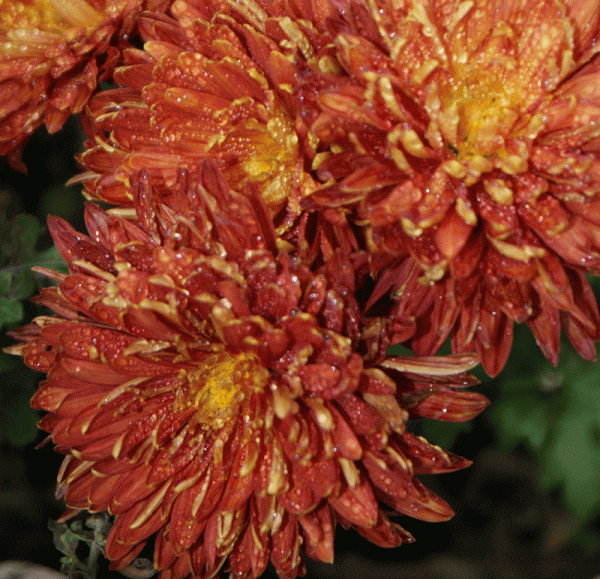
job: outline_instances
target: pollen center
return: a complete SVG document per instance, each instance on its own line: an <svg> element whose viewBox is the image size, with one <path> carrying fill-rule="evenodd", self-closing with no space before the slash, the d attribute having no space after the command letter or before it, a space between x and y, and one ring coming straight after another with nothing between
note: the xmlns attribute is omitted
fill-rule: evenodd
<svg viewBox="0 0 600 579"><path fill-rule="evenodd" d="M220 144L219 148L225 153L234 154L240 161L224 170L229 182L241 187L246 183L252 183L257 185L267 205L275 205L287 198L297 179L299 154L298 147L298 138L292 120L279 104L273 103L269 110L262 105L257 105L256 116L247 119L238 125Z"/></svg>
<svg viewBox="0 0 600 579"><path fill-rule="evenodd" d="M459 158L479 156L487 158L494 157L501 157L506 154L506 139L514 135L515 127L521 115L519 100L512 87L504 86L499 78L490 72L474 67L476 70L469 70L469 65L458 66L452 82L442 89L442 107L445 117L441 125L442 132L447 141Z"/></svg>
<svg viewBox="0 0 600 579"><path fill-rule="evenodd" d="M256 356L244 353L234 356L223 352L210 356L194 369L184 372L188 388L182 389L182 395L177 398L175 405L175 411L195 407L194 420L213 429L222 428L228 420L232 418L247 395L254 390L261 389L265 386L269 376L268 370L261 365Z"/></svg>

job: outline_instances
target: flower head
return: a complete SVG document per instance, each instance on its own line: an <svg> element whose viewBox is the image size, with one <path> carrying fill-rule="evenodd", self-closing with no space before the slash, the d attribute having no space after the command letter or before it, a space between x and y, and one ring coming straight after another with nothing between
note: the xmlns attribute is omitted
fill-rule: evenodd
<svg viewBox="0 0 600 579"><path fill-rule="evenodd" d="M252 0L235 3L211 2L199 3L177 0L172 7L173 18L147 12L140 24L145 50L130 50L125 55L125 66L116 70L114 77L121 88L101 93L91 102L85 124L89 139L80 161L87 171L77 179L85 181L88 196L126 205L132 202L132 176L142 169L148 169L159 194L167 194L182 166L193 173L207 156L214 160L232 187L238 190L248 184L256 185L269 206L278 208L288 197L300 198L316 187L304 152L311 147L304 128L297 120L297 104L292 95L300 72L294 61L299 58L307 67L317 67L316 49L311 42L319 43L319 38L309 38L300 25L284 14L274 15Z"/></svg>
<svg viewBox="0 0 600 579"><path fill-rule="evenodd" d="M316 74L296 90L307 107L301 114L321 146L331 149L315 170L322 181L334 180L336 184L317 191L309 201L311 207L344 207L363 228L374 271L380 277L378 296L391 289L397 304L393 314L397 337L413 335L412 345L419 353L432 353L451 335L455 351L477 350L487 371L495 375L503 366L510 349L513 321L527 321L548 359L557 362L560 326L583 356L593 359L600 328L598 309L584 274L600 272L599 156L598 151L600 114L598 41L600 4L572 1L464 2L376 1L350 4L364 9L363 28L338 34L334 41L344 74Z"/></svg>
<svg viewBox="0 0 600 579"><path fill-rule="evenodd" d="M78 233L58 218L48 224L70 271L67 275L53 274L59 286L43 290L40 301L56 310L57 316L40 318L14 334L23 342L12 348L32 367L49 374L32 401L36 408L49 411L40 423L66 457L59 476L59 490L70 509L109 510L116 518L105 549L115 569L128 565L154 534L154 563L163 578L209 577L226 563L235 577L258 577L270 560L281 577L295 577L302 569L300 545L310 557L331 562L336 522L353 528L378 545L395 546L413 539L378 507L380 499L398 512L429 521L445 520L453 514L447 504L417 481L414 474L449 472L469 463L406 432L406 420L413 415L446 420L469 420L488 404L481 395L458 390L475 382L465 371L474 365L473 355L438 358L382 358L377 352L372 323L366 323L355 298L355 272L346 256L338 251L327 264L309 266L294 244L277 236L259 191L247 186L244 193L234 193L211 163L204 162L193 182L162 199L153 193L147 173L134 180L134 212L107 213L91 204L85 214L91 238Z"/></svg>
<svg viewBox="0 0 600 579"><path fill-rule="evenodd" d="M141 0L103 0L89 3L84 0L4 0L0 5L0 155L13 151L12 160L19 165L20 148L32 132L43 123L50 132L58 131L70 114L80 112L95 89L98 82L107 76L118 60L119 54L116 46L131 30L141 5Z"/></svg>

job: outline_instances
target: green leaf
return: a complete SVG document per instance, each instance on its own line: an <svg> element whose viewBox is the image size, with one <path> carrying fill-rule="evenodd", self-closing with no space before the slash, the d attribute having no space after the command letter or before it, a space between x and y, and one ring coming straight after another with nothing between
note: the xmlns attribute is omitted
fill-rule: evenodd
<svg viewBox="0 0 600 579"><path fill-rule="evenodd" d="M95 579L98 573L98 559L100 555L106 556L104 549L108 535L112 526L112 521L110 516L107 512L103 513L89 514L84 511L71 520L69 524L50 521L48 526L53 533L55 547L66 556L61 558L61 572L71 579ZM83 557L86 551L90 551L88 557Z"/></svg>
<svg viewBox="0 0 600 579"><path fill-rule="evenodd" d="M5 216L0 215L0 329L4 326L15 325L23 320L24 312L21 302L36 293L39 288L48 285L49 281L42 275L31 270L35 265L66 272L66 266L55 247L51 247L42 251L36 251L36 245L44 229L37 219L30 215L22 214L9 221Z"/></svg>
<svg viewBox="0 0 600 579"><path fill-rule="evenodd" d="M489 411L489 417L497 426L498 441L501 449L505 451L511 451L521 443L525 442L535 451L540 450L545 442L549 428L549 410L542 404L537 396L525 393L518 398L513 396L502 398L495 403Z"/></svg>
<svg viewBox="0 0 600 579"><path fill-rule="evenodd" d="M0 296L0 327L18 322L23 319L23 308L21 303L15 300L12 300L2 296Z"/></svg>
<svg viewBox="0 0 600 579"><path fill-rule="evenodd" d="M48 523L48 527L53 534L55 548L58 550L68 558L76 559L76 549L80 539L71 531L66 523L50 520Z"/></svg>
<svg viewBox="0 0 600 579"><path fill-rule="evenodd" d="M3 296L10 290L12 282L12 275L10 271L0 270L0 296Z"/></svg>
<svg viewBox="0 0 600 579"><path fill-rule="evenodd" d="M590 419L569 414L565 414L556 424L556 430L548 445L541 467L541 483L543 487L549 490L557 486L563 489L566 506L581 520L590 520L594 518L600 509L600 448L593 431Z"/></svg>
<svg viewBox="0 0 600 579"><path fill-rule="evenodd" d="M548 491L559 489L565 506L583 523L592 520L600 511L600 404L600 366L581 358L568 343L563 342L560 362L556 368L550 368L545 360L540 359L529 338L522 340L519 335L506 371L496 383L499 389L497 399L486 414L493 426L500 448L509 451L523 443L539 464L539 482Z"/></svg>
<svg viewBox="0 0 600 579"><path fill-rule="evenodd" d="M31 268L28 263L23 263L10 267L13 275L10 291L5 295L14 301L22 300L32 296L36 289L36 285Z"/></svg>
<svg viewBox="0 0 600 579"><path fill-rule="evenodd" d="M36 217L26 214L20 214L10 221L3 217L0 222L3 225L2 230L3 234L0 238L0 242L1 253L7 262L19 262L31 255L34 251L38 239L41 233L41 226Z"/></svg>
<svg viewBox="0 0 600 579"><path fill-rule="evenodd" d="M544 487L550 489L557 486L562 487L566 505L579 519L588 520L594 517L600 510L600 381L597 365L579 360L566 360L567 364L576 366L570 379L562 394L561 414L553 425L552 432L548 439L541 465L541 482Z"/></svg>
<svg viewBox="0 0 600 579"><path fill-rule="evenodd" d="M16 235L12 238L16 241L18 238L19 246L19 252L23 255L31 255L34 251L35 246L41 234L41 226L36 217L26 214L18 214L15 219L13 227Z"/></svg>

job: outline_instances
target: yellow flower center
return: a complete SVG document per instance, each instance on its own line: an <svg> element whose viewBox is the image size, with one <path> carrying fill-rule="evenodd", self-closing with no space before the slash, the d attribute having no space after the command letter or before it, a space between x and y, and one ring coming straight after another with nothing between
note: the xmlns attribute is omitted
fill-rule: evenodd
<svg viewBox="0 0 600 579"><path fill-rule="evenodd" d="M193 370L183 371L189 387L187 391L183 389L179 392L175 402L175 410L184 410L191 407L195 407L194 421L205 425L213 429L221 428L234 417L248 392L264 388L269 378L269 371L262 366L254 355L241 353L235 357L223 352L209 356Z"/></svg>
<svg viewBox="0 0 600 579"><path fill-rule="evenodd" d="M418 66L409 59L416 51L408 51L407 58L399 50L397 67L401 70L408 66L416 70L410 80L421 87L425 107L432 121L425 136L435 146L445 145L463 167L447 165L454 177L463 172L467 185L476 182L482 174L497 169L511 175L527 171L529 152L533 142L543 127L544 119L540 111L558 84L572 69L571 63L573 30L558 4L552 8L552 3L531 3L522 13L514 8L507 8L506 20L500 20L496 12L482 0L475 2L451 3L457 12L439 29L428 17L421 3L412 2L412 17L423 24L423 39L429 47L422 52L428 56L417 60ZM423 84L426 78L432 79L428 85Z"/></svg>
<svg viewBox="0 0 600 579"><path fill-rule="evenodd" d="M437 94L439 107L433 113L441 138L463 168L448 166L452 175L464 179L468 186L478 181L482 174L498 169L511 176L527 170L529 154L532 143L543 126L543 116L538 112L532 112L527 108L544 98L540 91L527 87L512 58L506 57L495 62L466 62L454 63L451 79L440 84Z"/></svg>
<svg viewBox="0 0 600 579"><path fill-rule="evenodd" d="M270 119L263 130L257 133L259 137L251 155L242 161L242 167L251 182L261 183L261 191L266 204L275 204L285 199L291 188L295 165L298 154L298 139L290 118L281 114L276 117Z"/></svg>
<svg viewBox="0 0 600 579"><path fill-rule="evenodd" d="M503 86L500 80L492 74L479 70L469 70L469 65L462 65L456 72L454 85L448 86L442 106L449 126L443 128L449 143L457 149L459 157L478 156L488 157L504 155L505 151L505 139L511 135L514 126L521 115L519 97L513 87Z"/></svg>
<svg viewBox="0 0 600 579"><path fill-rule="evenodd" d="M216 136L214 149L209 151L218 154L234 153L240 160L224 170L228 181L236 188L250 182L257 185L267 205L276 205L287 198L290 192L303 177L298 161L299 157L298 137L292 119L279 103L271 102L268 108L261 104L255 104L257 117L253 116L242 122L227 134ZM231 114L226 111L225 115ZM238 105L241 101L234 103Z"/></svg>

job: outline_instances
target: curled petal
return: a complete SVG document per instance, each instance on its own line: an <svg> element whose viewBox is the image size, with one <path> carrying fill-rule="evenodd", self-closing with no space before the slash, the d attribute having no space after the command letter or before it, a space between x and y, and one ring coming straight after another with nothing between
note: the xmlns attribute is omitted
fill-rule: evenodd
<svg viewBox="0 0 600 579"><path fill-rule="evenodd" d="M411 416L418 416L453 422L462 422L470 420L482 412L489 404L489 400L479 393L471 392L458 392L444 386L434 386L427 394L426 398L410 409Z"/></svg>
<svg viewBox="0 0 600 579"><path fill-rule="evenodd" d="M462 373L475 367L480 362L474 354L452 354L452 355L440 357L425 357L413 358L400 356L388 358L380 363L381 366L402 372L410 372L417 375L444 376Z"/></svg>

